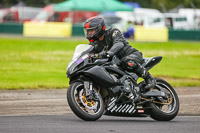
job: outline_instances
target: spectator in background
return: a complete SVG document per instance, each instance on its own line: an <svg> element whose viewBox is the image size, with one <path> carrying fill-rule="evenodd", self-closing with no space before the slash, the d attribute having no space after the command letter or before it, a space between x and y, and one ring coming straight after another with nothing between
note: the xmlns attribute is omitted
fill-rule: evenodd
<svg viewBox="0 0 200 133"><path fill-rule="evenodd" d="M134 39L134 23L133 19L129 19L125 25L124 28L124 32L123 33L125 38L129 38Z"/></svg>

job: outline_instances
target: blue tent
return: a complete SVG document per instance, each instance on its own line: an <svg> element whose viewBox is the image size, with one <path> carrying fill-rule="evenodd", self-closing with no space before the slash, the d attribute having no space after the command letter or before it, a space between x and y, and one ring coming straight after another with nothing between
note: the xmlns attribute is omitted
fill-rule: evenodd
<svg viewBox="0 0 200 133"><path fill-rule="evenodd" d="M138 3L134 2L124 2L124 4L132 8L141 8L141 7Z"/></svg>

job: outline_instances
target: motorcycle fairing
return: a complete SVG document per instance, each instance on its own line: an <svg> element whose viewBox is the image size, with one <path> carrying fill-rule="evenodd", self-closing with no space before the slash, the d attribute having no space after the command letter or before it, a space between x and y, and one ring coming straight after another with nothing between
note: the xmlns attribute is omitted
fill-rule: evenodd
<svg viewBox="0 0 200 133"><path fill-rule="evenodd" d="M91 68L84 72L86 75L91 75L89 76L93 79L95 79L95 81L99 82L102 86L110 88L108 87L111 87L117 85L117 84L114 80L107 72L102 66L95 66Z"/></svg>
<svg viewBox="0 0 200 133"><path fill-rule="evenodd" d="M117 99L113 97L112 99L111 97L110 103L109 103L104 115L115 116L123 116L140 117L144 117L148 116L151 112L152 108L148 107L140 108L136 108L136 105L131 102L122 103L120 104L116 104Z"/></svg>

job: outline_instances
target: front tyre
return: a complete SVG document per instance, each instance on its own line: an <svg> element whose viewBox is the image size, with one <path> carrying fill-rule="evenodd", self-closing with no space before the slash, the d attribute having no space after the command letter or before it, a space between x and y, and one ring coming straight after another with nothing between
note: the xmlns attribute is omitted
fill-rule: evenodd
<svg viewBox="0 0 200 133"><path fill-rule="evenodd" d="M68 87L67 96L68 103L72 111L80 118L87 121L93 121L97 120L103 115L104 109L104 105L103 100L101 96L94 87L93 89L93 93L94 97L93 99L87 99L85 94L84 84L80 82L76 82L72 84L71 84L69 88Z"/></svg>
<svg viewBox="0 0 200 133"><path fill-rule="evenodd" d="M152 102L154 103L150 103L150 105L152 108L152 112L150 116L152 118L159 121L169 121L175 118L178 113L179 109L179 100L177 95L174 89L169 83L162 79L158 78L156 78L156 84L157 84L153 90L157 90L165 92L167 94L166 97L167 98L163 98L159 97Z"/></svg>

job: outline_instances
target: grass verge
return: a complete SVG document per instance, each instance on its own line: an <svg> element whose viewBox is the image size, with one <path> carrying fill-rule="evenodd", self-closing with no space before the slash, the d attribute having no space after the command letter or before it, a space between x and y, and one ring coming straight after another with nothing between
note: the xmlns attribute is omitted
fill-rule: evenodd
<svg viewBox="0 0 200 133"><path fill-rule="evenodd" d="M57 40L18 38L0 38L0 89L18 89L57 88L64 88L68 87L68 83L69 81L66 77L66 68L72 57L75 48L77 44L85 44L89 43L85 40L75 40L71 39L67 40ZM163 59L159 65L155 66L156 67L149 71L156 77L161 77L165 79L174 86L200 86L200 74L199 70L200 62L200 42L177 42L173 41L162 43L146 43L129 41L131 45L141 51L145 57L158 56L163 56Z"/></svg>

